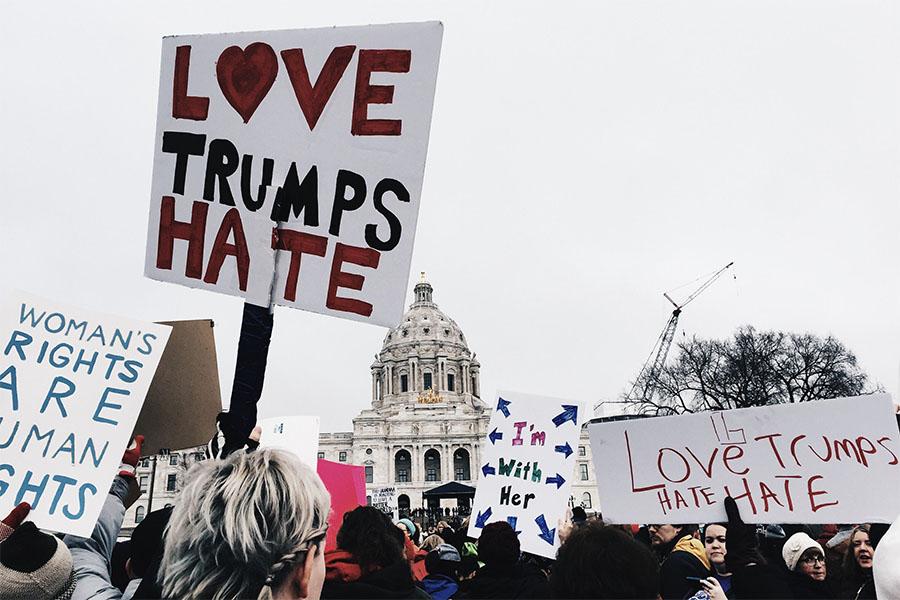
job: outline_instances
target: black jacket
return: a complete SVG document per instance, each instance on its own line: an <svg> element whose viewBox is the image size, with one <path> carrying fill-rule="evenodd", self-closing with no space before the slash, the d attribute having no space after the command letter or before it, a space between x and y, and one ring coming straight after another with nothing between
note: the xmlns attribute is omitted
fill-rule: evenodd
<svg viewBox="0 0 900 600"><path fill-rule="evenodd" d="M510 567L485 566L478 571L474 578L464 584L456 598L487 599L533 599L548 598L552 596L548 580L542 571L532 564L518 564Z"/></svg>
<svg viewBox="0 0 900 600"><path fill-rule="evenodd" d="M382 598L401 599L414 599L431 600L430 595L416 586L407 562L398 562L393 565L368 574L354 581L349 582L337 581L325 581L321 596L324 599L378 599Z"/></svg>

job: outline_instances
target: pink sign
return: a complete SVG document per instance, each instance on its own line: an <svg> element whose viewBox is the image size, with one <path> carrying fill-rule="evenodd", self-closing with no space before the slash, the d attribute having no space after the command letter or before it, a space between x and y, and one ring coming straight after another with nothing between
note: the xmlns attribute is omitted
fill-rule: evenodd
<svg viewBox="0 0 900 600"><path fill-rule="evenodd" d="M329 551L337 548L336 537L343 520L344 514L358 507L366 504L365 474L363 466L354 465L318 459L317 464L317 472L331 496L331 511L329 515L325 550Z"/></svg>

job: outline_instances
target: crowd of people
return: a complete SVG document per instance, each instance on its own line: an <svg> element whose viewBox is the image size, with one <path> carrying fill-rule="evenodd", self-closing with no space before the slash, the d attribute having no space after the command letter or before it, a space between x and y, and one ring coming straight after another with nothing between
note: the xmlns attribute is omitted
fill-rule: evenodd
<svg viewBox="0 0 900 600"><path fill-rule="evenodd" d="M0 599L72 599L207 598L222 599L415 598L441 600L474 598L661 598L665 600L723 600L727 598L900 598L900 518L890 530L886 525L824 526L759 526L743 524L735 500L726 498L727 523L686 524L608 525L579 509L559 521L560 544L555 561L522 553L517 532L505 521L489 523L472 540L469 522L441 522L427 529L407 518L396 521L375 507L361 506L343 515L335 548L324 548L331 497L318 476L295 456L283 450L247 448L195 464L175 506L152 512L135 528L130 540L116 543L126 509L141 495L134 477L142 440L140 436L125 454L91 538L52 536L27 521L29 505L22 503L0 523Z"/></svg>

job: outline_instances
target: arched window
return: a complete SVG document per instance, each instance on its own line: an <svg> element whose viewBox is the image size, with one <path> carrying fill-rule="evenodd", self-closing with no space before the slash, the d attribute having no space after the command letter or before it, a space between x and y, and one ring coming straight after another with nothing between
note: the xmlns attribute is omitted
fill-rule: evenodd
<svg viewBox="0 0 900 600"><path fill-rule="evenodd" d="M447 390L452 392L455 391L455 375L452 373L448 373L447 376Z"/></svg>
<svg viewBox="0 0 900 600"><path fill-rule="evenodd" d="M432 372L423 372L423 384L424 382L423 389L428 390L432 389Z"/></svg>
<svg viewBox="0 0 900 600"><path fill-rule="evenodd" d="M409 496L405 494L400 494L397 499L398 505L398 513L401 518L409 515L410 511L410 500Z"/></svg>
<svg viewBox="0 0 900 600"><path fill-rule="evenodd" d="M591 496L589 492L584 492L582 496L581 506L586 509L591 509L592 507Z"/></svg>
<svg viewBox="0 0 900 600"><path fill-rule="evenodd" d="M145 516L146 508L143 506L137 506L135 514L135 524L142 522Z"/></svg>
<svg viewBox="0 0 900 600"><path fill-rule="evenodd" d="M424 454L425 480L429 482L441 481L441 457L439 452L434 449L430 449Z"/></svg>
<svg viewBox="0 0 900 600"><path fill-rule="evenodd" d="M455 480L460 481L466 481L470 480L470 465L469 454L467 450L461 448L454 451L454 468Z"/></svg>
<svg viewBox="0 0 900 600"><path fill-rule="evenodd" d="M408 378L407 374L401 374L400 377L400 391L403 392L408 392Z"/></svg>
<svg viewBox="0 0 900 600"><path fill-rule="evenodd" d="M410 482L411 466L411 456L409 452L405 450L399 450L395 456L395 482Z"/></svg>

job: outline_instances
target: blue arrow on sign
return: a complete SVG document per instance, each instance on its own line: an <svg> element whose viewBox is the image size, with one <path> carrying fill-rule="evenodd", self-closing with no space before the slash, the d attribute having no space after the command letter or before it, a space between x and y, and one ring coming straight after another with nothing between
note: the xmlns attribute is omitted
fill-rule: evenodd
<svg viewBox="0 0 900 600"><path fill-rule="evenodd" d="M508 516L506 520L518 536L521 532L522 531L516 529L517 525L517 517L515 516Z"/></svg>
<svg viewBox="0 0 900 600"><path fill-rule="evenodd" d="M534 520L542 532L537 535L552 546L554 543L556 528L549 529L546 522L545 516L541 514Z"/></svg>
<svg viewBox="0 0 900 600"><path fill-rule="evenodd" d="M476 519L475 526L479 528L483 528L486 524L492 513L491 507L489 507L484 511L479 513Z"/></svg>
<svg viewBox="0 0 900 600"><path fill-rule="evenodd" d="M548 484L556 484L558 490L565 482L565 480L558 472L555 477L550 477L546 478L545 483Z"/></svg>
<svg viewBox="0 0 900 600"><path fill-rule="evenodd" d="M563 412L551 419L557 428L567 421L571 421L577 425L577 417L578 407L575 405L562 405Z"/></svg>
<svg viewBox="0 0 900 600"><path fill-rule="evenodd" d="M485 464L482 468L483 475L486 477L489 475L494 475L495 473L495 468L490 466L489 463Z"/></svg>
<svg viewBox="0 0 900 600"><path fill-rule="evenodd" d="M571 447L567 441L564 445L555 445L555 451L565 454L565 457L568 458L573 452Z"/></svg>
<svg viewBox="0 0 900 600"><path fill-rule="evenodd" d="M497 410L503 413L505 417L509 418L510 414L508 408L510 402L500 397L498 401Z"/></svg>
<svg viewBox="0 0 900 600"><path fill-rule="evenodd" d="M489 435L489 438L493 446L496 442L496 441L503 438L503 433L498 432L496 427Z"/></svg>

